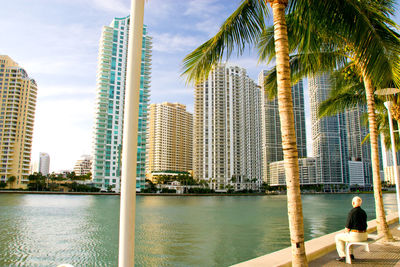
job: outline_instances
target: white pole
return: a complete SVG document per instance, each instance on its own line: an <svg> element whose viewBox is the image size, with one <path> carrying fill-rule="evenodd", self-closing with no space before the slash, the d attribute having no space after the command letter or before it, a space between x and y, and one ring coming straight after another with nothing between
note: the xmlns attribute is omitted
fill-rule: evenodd
<svg viewBox="0 0 400 267"><path fill-rule="evenodd" d="M126 86L124 114L123 142L122 155L121 186L120 209L119 242L119 267L129 267L134 266L135 221L136 180L137 144L138 117L139 109L140 84L141 62L143 26L144 0L132 0L129 31L128 49L126 77Z"/></svg>
<svg viewBox="0 0 400 267"><path fill-rule="evenodd" d="M397 157L396 152L394 135L392 118L391 115L391 110L392 102L387 100L384 104L388 111L388 116L390 132L391 143L392 149L391 147L393 162L393 168L394 176L396 187L397 204L398 208L398 214L400 215L400 200L399 193L400 195L399 184L399 179L397 163ZM400 216L399 217L399 224L400 222Z"/></svg>

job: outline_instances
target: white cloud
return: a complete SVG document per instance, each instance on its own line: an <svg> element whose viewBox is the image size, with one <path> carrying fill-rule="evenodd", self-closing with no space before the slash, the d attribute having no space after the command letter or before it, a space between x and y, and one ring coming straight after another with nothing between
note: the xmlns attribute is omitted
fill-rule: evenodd
<svg viewBox="0 0 400 267"><path fill-rule="evenodd" d="M198 37L191 36L187 36L179 34L165 33L153 33L153 50L156 51L168 53L184 52L191 48L195 47L201 43Z"/></svg>
<svg viewBox="0 0 400 267"><path fill-rule="evenodd" d="M179 2L175 1L155 0L150 0L145 2L145 10L144 17L145 15L145 20L149 19L152 24L161 22L161 23L167 19L171 17L169 16L173 13L176 6Z"/></svg>
<svg viewBox="0 0 400 267"><path fill-rule="evenodd" d="M170 96L177 97L178 95L181 96L193 96L193 89L187 87L183 87L183 88L172 89L168 90L161 90L163 89L155 90L154 89L153 94L157 94L157 96Z"/></svg>
<svg viewBox="0 0 400 267"><path fill-rule="evenodd" d="M92 0L92 2L94 5L96 7L103 10L111 12L125 13L129 13L130 9L129 5L126 1L114 0Z"/></svg>
<svg viewBox="0 0 400 267"><path fill-rule="evenodd" d="M95 85L91 86L73 85L68 86L66 85L46 85L44 86L40 86L38 90L38 99L46 101L49 99L52 101L59 99L63 99L67 98L71 99L75 98L78 100L84 98L90 98L93 102L95 98Z"/></svg>
<svg viewBox="0 0 400 267"><path fill-rule="evenodd" d="M68 166L72 167L81 154L90 154L91 146L91 139L93 123L93 100L87 99L66 99L61 97L51 102L42 102L38 101L34 131L33 152L33 159L41 152L46 152L50 154L51 160L51 170L56 171L67 168Z"/></svg>
<svg viewBox="0 0 400 267"><path fill-rule="evenodd" d="M220 2L216 0L193 0L187 2L187 8L183 14L188 16L205 17L212 15L219 14L224 8L224 6L220 4L216 4Z"/></svg>
<svg viewBox="0 0 400 267"><path fill-rule="evenodd" d="M56 56L45 58L47 57L39 58L32 58L25 60L20 64L23 68L27 70L30 76L34 77L40 75L53 75L58 74L64 76L86 76L90 73L92 73L95 80L95 70L92 69L96 67L96 63L88 61L86 62L79 62L80 60L85 58L85 56L80 56L54 55Z"/></svg>
<svg viewBox="0 0 400 267"><path fill-rule="evenodd" d="M206 19L200 22L195 24L195 29L201 32L202 32L206 33L209 38L215 35L219 30L221 25L220 26L219 20L210 18L211 19Z"/></svg>

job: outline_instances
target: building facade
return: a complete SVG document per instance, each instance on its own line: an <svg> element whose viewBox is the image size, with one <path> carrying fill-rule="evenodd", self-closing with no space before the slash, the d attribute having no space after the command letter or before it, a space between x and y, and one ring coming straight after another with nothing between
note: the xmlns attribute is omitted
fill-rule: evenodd
<svg viewBox="0 0 400 267"><path fill-rule="evenodd" d="M330 191L342 188L345 186L360 185L367 186L371 184L372 173L370 155L370 143L361 143L369 131L361 123L361 115L366 112L366 107L359 106L345 111L336 115L327 117L319 118L318 114L319 110L319 105L328 98L331 91L331 84L329 74L322 74L308 79L309 83L309 89L312 129L313 149L314 155L317 159L317 174L320 180L320 183L324 185L324 189Z"/></svg>
<svg viewBox="0 0 400 267"><path fill-rule="evenodd" d="M313 153L317 160L317 173L319 181L325 188L338 187L341 185L348 184L349 180L348 167L347 161L348 157L348 153L346 133L345 115L341 113L333 116L320 118L318 114L320 104L329 97L329 94L331 90L330 77L328 74L322 74L308 79L308 85L310 101L310 106L312 129Z"/></svg>
<svg viewBox="0 0 400 267"><path fill-rule="evenodd" d="M244 184L253 181L259 186L262 181L262 151L260 105L260 90L254 81L247 76L246 70L236 66L229 67L224 64L217 65L205 80L195 85L194 120L194 139L193 168L194 178L206 180L214 190L225 189L228 185L233 186L237 189L242 189Z"/></svg>
<svg viewBox="0 0 400 267"><path fill-rule="evenodd" d="M307 158L299 158L298 163L299 161L299 171L300 185L314 185L318 184L317 177L317 159L313 157L309 157ZM284 161L278 161L270 163L269 185L274 186L281 186L286 185L286 181Z"/></svg>
<svg viewBox="0 0 400 267"><path fill-rule="evenodd" d="M381 180L385 181L387 184L394 185L395 183L394 175L393 158L392 152L391 148L386 148L385 143L385 138L383 134L381 133L380 137L379 148L381 148L380 155L383 156L379 158L383 160L380 162L380 166L382 169L381 176ZM396 151L397 165L400 170L400 151Z"/></svg>
<svg viewBox="0 0 400 267"><path fill-rule="evenodd" d="M129 16L122 18L116 18L111 22L110 26L103 27L100 43L98 63L95 120L93 139L93 169L92 171L94 183L104 189L111 188L119 192L120 184L121 160L123 128L125 90L129 28ZM143 29L141 76L140 85L140 94L137 153L137 171L136 175L137 183L137 190L144 188L145 182L147 124L149 97L150 91L151 57L152 40L147 32L147 28L145 25Z"/></svg>
<svg viewBox="0 0 400 267"><path fill-rule="evenodd" d="M186 106L182 104L165 102L161 104L150 104L150 110L148 134L147 161L147 177L151 179L153 173L166 172L164 171L177 172L187 172L192 170L193 158L192 160L193 150L193 115L186 110Z"/></svg>
<svg viewBox="0 0 400 267"><path fill-rule="evenodd" d="M27 72L8 56L4 55L0 55L0 149L0 181L7 182L10 177L15 176L15 181L9 186L12 188L25 188L28 181L27 179L29 174L31 155L32 140L37 94L37 85L35 81L28 76Z"/></svg>
<svg viewBox="0 0 400 267"><path fill-rule="evenodd" d="M361 117L362 119L363 114L367 113L367 106L357 106L357 107L347 110L344 112L346 120L347 141L348 147L349 173L349 185L356 185L367 186L372 184L372 175L371 152L371 145L369 141L363 142L369 131L366 126L362 124ZM358 170L361 166L362 170Z"/></svg>
<svg viewBox="0 0 400 267"><path fill-rule="evenodd" d="M73 171L74 171L77 176L82 176L86 175L92 171L92 157L89 155L82 155L80 159L75 163Z"/></svg>
<svg viewBox="0 0 400 267"><path fill-rule="evenodd" d="M263 180L270 185L276 182L275 178L270 178L270 163L283 160L283 152L281 135L280 120L277 98L270 100L268 94L264 89L264 79L268 72L264 70L259 73L258 82L261 88L261 116L262 122L263 156ZM303 82L301 81L292 87L292 97L296 136L296 140L299 158L303 158L307 157L306 130L305 118L304 97Z"/></svg>
<svg viewBox="0 0 400 267"><path fill-rule="evenodd" d="M42 152L39 155L39 167L38 171L43 175L45 176L49 174L50 164L50 158L49 154Z"/></svg>

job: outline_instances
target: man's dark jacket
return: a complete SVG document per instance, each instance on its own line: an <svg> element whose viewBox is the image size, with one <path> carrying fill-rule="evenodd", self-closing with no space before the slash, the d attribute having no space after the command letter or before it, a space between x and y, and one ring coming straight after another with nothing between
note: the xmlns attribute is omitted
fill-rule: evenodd
<svg viewBox="0 0 400 267"><path fill-rule="evenodd" d="M349 229L354 230L365 231L367 228L367 215L365 211L360 207L355 207L349 212L346 223L345 227Z"/></svg>

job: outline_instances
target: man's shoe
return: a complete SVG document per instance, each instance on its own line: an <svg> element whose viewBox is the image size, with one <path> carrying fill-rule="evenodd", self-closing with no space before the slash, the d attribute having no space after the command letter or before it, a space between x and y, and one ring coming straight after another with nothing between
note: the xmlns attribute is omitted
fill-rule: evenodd
<svg viewBox="0 0 400 267"><path fill-rule="evenodd" d="M345 262L345 257L338 257L340 258L336 258L336 261Z"/></svg>
<svg viewBox="0 0 400 267"><path fill-rule="evenodd" d="M353 261L355 258L353 254L350 254L350 257Z"/></svg>

